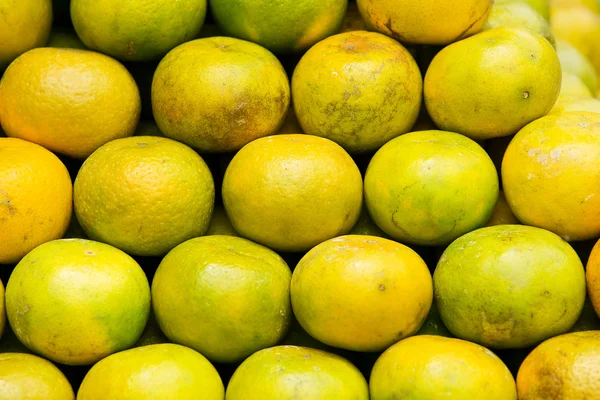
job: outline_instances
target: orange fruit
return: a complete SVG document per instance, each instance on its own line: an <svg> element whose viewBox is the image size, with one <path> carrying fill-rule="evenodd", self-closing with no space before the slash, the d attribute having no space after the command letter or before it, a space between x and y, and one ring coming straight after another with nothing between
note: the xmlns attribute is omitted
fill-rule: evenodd
<svg viewBox="0 0 600 400"><path fill-rule="evenodd" d="M185 143L202 151L221 152L237 150L254 139L276 133L283 122L290 104L290 92L288 78L278 59L267 50L253 43L227 37L212 37L187 42L170 51L160 63L154 75L152 85L152 109L158 126L165 136Z"/></svg>
<svg viewBox="0 0 600 400"><path fill-rule="evenodd" d="M520 400L556 399L567 400L597 400L600 393L600 331L586 331L566 334L549 339L542 343L531 352L520 366L517 377L517 387Z"/></svg>
<svg viewBox="0 0 600 400"><path fill-rule="evenodd" d="M432 302L432 284L431 275L424 261L410 248L390 240L372 236L349 235L331 239L316 246L303 257L295 268L291 283L291 296L294 313L300 324L311 336L328 345L355 351L381 351L398 341L417 332L425 320Z"/></svg>
<svg viewBox="0 0 600 400"><path fill-rule="evenodd" d="M139 136L112 141L102 146L85 161L76 178L74 188L74 203L77 217L87 235L92 239L111 244L131 254L140 255L163 255L177 245L191 238L203 235L208 229L214 203L214 185L211 173L202 158L188 146L166 138L147 136Z"/></svg>
<svg viewBox="0 0 600 400"><path fill-rule="evenodd" d="M226 170L222 188L224 206L234 228L240 235L279 251L299 251L306 250L328 239L347 233L358 219L362 203L362 180L360 172L352 159L340 146L329 140L314 136L298 134L288 134L261 138L247 145L236 154Z"/></svg>
<svg viewBox="0 0 600 400"><path fill-rule="evenodd" d="M17 58L6 71L0 82L0 119L3 129L9 137L21 138L41 145L50 150L76 158L85 158L104 143L119 138L133 135L139 119L141 107L139 91L134 80L124 66L108 56L85 50L58 48L40 48L29 51Z"/></svg>
<svg viewBox="0 0 600 400"><path fill-rule="evenodd" d="M486 226L504 225L515 224L520 224L519 220L515 216L510 208L503 192L500 190L497 203L492 215L485 225Z"/></svg>
<svg viewBox="0 0 600 400"><path fill-rule="evenodd" d="M20 139L8 138L0 138L0 264L16 263L31 250L39 245L48 241L61 238L67 229L72 211L72 183L66 167L54 154L40 146Z"/></svg>
<svg viewBox="0 0 600 400"><path fill-rule="evenodd" d="M586 268L586 278L589 297L596 312L600 317L600 239L594 247L589 257Z"/></svg>

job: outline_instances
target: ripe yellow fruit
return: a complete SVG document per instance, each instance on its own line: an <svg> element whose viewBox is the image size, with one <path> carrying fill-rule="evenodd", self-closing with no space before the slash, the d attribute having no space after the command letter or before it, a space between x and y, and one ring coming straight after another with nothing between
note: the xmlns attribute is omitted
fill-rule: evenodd
<svg viewBox="0 0 600 400"><path fill-rule="evenodd" d="M556 43L556 50L560 61L561 67L563 72L567 72L578 76L586 85L593 94L597 93L598 85L597 73L594 67L588 59L574 46L563 40L558 40Z"/></svg>
<svg viewBox="0 0 600 400"><path fill-rule="evenodd" d="M503 27L489 30L446 47L436 55L426 73L424 85L424 97L427 109L435 124L444 130L461 133L475 139L488 139L513 134L530 122L548 113L556 101L560 90L561 72L559 60L552 45L541 36L523 28Z"/></svg>
<svg viewBox="0 0 600 400"><path fill-rule="evenodd" d="M600 179L600 114L586 112L567 112L560 114L553 114L535 121L524 128L514 137L507 149L502 164L502 176L504 192L511 209L519 220L526 224L549 230L561 236L566 240L584 240L600 237L600 219L595 217L600 214L600 200L597 183Z"/></svg>
<svg viewBox="0 0 600 400"><path fill-rule="evenodd" d="M61 238L67 229L72 212L72 183L67 169L54 154L40 146L20 139L8 138L0 138L0 264L16 263L31 250L39 245L48 241Z"/></svg>
<svg viewBox="0 0 600 400"><path fill-rule="evenodd" d="M348 233L348 234L353 235L363 235L376 236L384 238L389 238L389 236L375 224L370 216L368 211L365 205L363 203L363 207L356 223Z"/></svg>
<svg viewBox="0 0 600 400"><path fill-rule="evenodd" d="M600 100L593 98L586 97L566 96L560 96L557 101L557 102L549 114L559 114L567 112L587 112L600 113Z"/></svg>
<svg viewBox="0 0 600 400"><path fill-rule="evenodd" d="M4 286L0 280L0 340L2 337L6 325L7 319L6 320L5 300L5 291Z"/></svg>
<svg viewBox="0 0 600 400"><path fill-rule="evenodd" d="M205 234L208 228L214 204L214 184L212 176L204 160L188 146L166 138L146 136L139 136L112 141L101 147L85 161L76 178L74 188L74 203L77 217L87 235L92 239L108 243L131 254L162 256L179 244L189 239Z"/></svg>
<svg viewBox="0 0 600 400"><path fill-rule="evenodd" d="M146 276L138 264L128 255L109 245L82 239L65 239L49 242L39 246L22 259L12 273L6 288L6 309L9 322L19 340L31 350L53 361L71 365L93 364L110 354L132 347L143 331L150 309L150 289Z"/></svg>
<svg viewBox="0 0 600 400"><path fill-rule="evenodd" d="M292 134L273 136L259 139L249 144L236 154L226 170L222 190L224 206L235 230L241 235L279 251L299 251L306 250L328 239L347 233L357 221L362 206L362 180L360 172L352 159L340 146L329 140L311 135Z"/></svg>
<svg viewBox="0 0 600 400"><path fill-rule="evenodd" d="M520 27L529 29L539 34L545 38L553 45L555 45L555 39L548 21L531 6L523 1L503 1L495 3L487 20L482 30L487 30L504 26L513 27Z"/></svg>
<svg viewBox="0 0 600 400"><path fill-rule="evenodd" d="M234 373L227 388L226 400L282 400L305 399L323 399L368 400L369 396L367 382L358 369L348 361L336 355L315 349L293 346L278 346L259 351L248 358L240 365Z"/></svg>
<svg viewBox="0 0 600 400"><path fill-rule="evenodd" d="M410 399L439 399L458 400L475 399L498 400L517 400L517 395L515 381L505 364L493 353L484 347L463 340L429 335L423 335L404 339L388 349L380 356L372 370L370 381L371 400Z"/></svg>
<svg viewBox="0 0 600 400"><path fill-rule="evenodd" d="M40 357L28 354L16 353L0 353L0 382L1 398L4 400L75 400L75 396L68 380L60 370L50 362Z"/></svg>
<svg viewBox="0 0 600 400"><path fill-rule="evenodd" d="M176 247L163 259L156 272L152 285L152 298L155 315L161 329L170 340L195 349L211 360L219 362L238 362L258 350L275 345L286 333L292 313L289 296L291 273L283 259L270 249L239 237L218 235L191 239Z"/></svg>
<svg viewBox="0 0 600 400"><path fill-rule="evenodd" d="M501 192L500 190L497 203L492 216L485 225L486 226L507 225L520 223L513 213L509 206L504 194L502 190Z"/></svg>
<svg viewBox="0 0 600 400"><path fill-rule="evenodd" d="M34 48L44 46L48 39L50 33L52 22L52 0L3 0L0 4L0 15L2 15L0 22L0 61L0 71L10 64L13 60L23 53Z"/></svg>
<svg viewBox="0 0 600 400"><path fill-rule="evenodd" d="M219 235L240 236L233 227L230 220L225 211L224 207L220 205L215 205L215 206L208 229L205 235Z"/></svg>
<svg viewBox="0 0 600 400"><path fill-rule="evenodd" d="M291 283L291 296L294 313L300 324L311 336L328 345L356 351L381 351L399 340L416 333L424 322L432 303L432 286L431 275L425 263L412 249L390 240L372 236L350 235L336 238L323 242L308 252L296 266Z"/></svg>
<svg viewBox="0 0 600 400"><path fill-rule="evenodd" d="M369 27L403 42L418 44L443 45L463 39L480 31L488 16L492 7L493 1L489 0L465 0L458 2L431 0L405 0L400 3L394 0L357 0L358 7L363 18Z"/></svg>
<svg viewBox="0 0 600 400"><path fill-rule="evenodd" d="M586 276L588 292L590 300L598 316L600 316L600 239L594 247L588 259L586 270Z"/></svg>
<svg viewBox="0 0 600 400"><path fill-rule="evenodd" d="M420 131L405 134L385 144L373 157L368 167L365 178L365 201L371 217L380 228L394 239L404 242L425 245L440 245L449 243L461 235L484 225L491 216L498 197L498 176L491 159L479 145L465 136L455 133L440 131Z"/></svg>
<svg viewBox="0 0 600 400"><path fill-rule="evenodd" d="M495 4L496 3L510 2L521 1L528 4L547 20L549 21L551 12L550 6L550 2L555 0L496 0Z"/></svg>
<svg viewBox="0 0 600 400"><path fill-rule="evenodd" d="M359 31L331 36L312 47L302 58L294 70L292 81L292 93L294 108L304 133L325 137L334 141L350 152L376 150L391 139L409 131L417 119L422 99L422 79L418 66L408 51L396 41L379 33Z"/></svg>
<svg viewBox="0 0 600 400"><path fill-rule="evenodd" d="M104 143L119 138L133 135L139 119L141 108L140 96L135 81L123 65L108 56L85 50L58 48L38 48L23 54L11 64L0 81L0 119L2 127L8 136L20 138L39 144L50 150L76 158L85 158Z"/></svg>
<svg viewBox="0 0 600 400"><path fill-rule="evenodd" d="M499 225L473 231L454 241L444 252L437 266L433 276L435 300L445 326L457 337L494 348L526 348L550 337L567 332L574 325L582 310L586 294L585 273L577 253L557 235L539 228L517 225Z"/></svg>
<svg viewBox="0 0 600 400"><path fill-rule="evenodd" d="M520 400L556 399L572 400L597 399L600 392L600 331L587 331L571 333L552 338L542 343L529 354L519 369L517 377L518 396Z"/></svg>
<svg viewBox="0 0 600 400"><path fill-rule="evenodd" d="M276 133L283 122L290 103L290 90L287 75L277 58L267 50L253 43L227 37L212 37L187 42L170 51L160 63L154 75L152 85L152 109L158 126L165 136L185 143L202 151L217 152L233 151L258 138Z"/></svg>
<svg viewBox="0 0 600 400"><path fill-rule="evenodd" d="M85 377L78 392L77 400L128 400L132 399L139 400L224 400L224 387L218 372L204 356L186 347L174 344L154 344L117 353L109 356L100 361L92 367Z"/></svg>
<svg viewBox="0 0 600 400"><path fill-rule="evenodd" d="M595 96L588 87L578 76L568 72L564 71L562 73L562 79L560 92L559 97L564 96L568 96L585 97L592 98Z"/></svg>

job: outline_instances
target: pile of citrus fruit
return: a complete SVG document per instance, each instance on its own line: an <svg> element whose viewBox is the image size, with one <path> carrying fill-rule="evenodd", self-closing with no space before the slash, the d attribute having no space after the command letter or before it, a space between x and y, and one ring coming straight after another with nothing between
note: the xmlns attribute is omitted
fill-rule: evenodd
<svg viewBox="0 0 600 400"><path fill-rule="evenodd" d="M0 5L0 400L537 400L600 400L600 99L600 0L1 0Z"/></svg>

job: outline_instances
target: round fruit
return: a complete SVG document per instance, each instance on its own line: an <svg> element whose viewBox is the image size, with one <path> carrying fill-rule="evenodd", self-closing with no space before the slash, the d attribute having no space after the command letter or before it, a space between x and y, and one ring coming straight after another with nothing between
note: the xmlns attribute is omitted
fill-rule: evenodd
<svg viewBox="0 0 600 400"><path fill-rule="evenodd" d="M582 312L574 326L568 332L574 332L594 330L600 330L600 316L596 312L588 296L585 302Z"/></svg>
<svg viewBox="0 0 600 400"><path fill-rule="evenodd" d="M8 136L21 138L41 145L50 150L77 158L85 158L104 143L119 138L133 135L140 116L141 104L139 92L134 80L125 67L110 57L86 50L50 48L38 48L23 54L11 64L0 81L0 119L2 127Z"/></svg>
<svg viewBox="0 0 600 400"><path fill-rule="evenodd" d="M40 146L20 139L0 138L0 264L16 263L31 250L39 245L48 241L61 238L67 229L72 212L72 183L67 169L55 155Z"/></svg>
<svg viewBox="0 0 600 400"><path fill-rule="evenodd" d="M495 4L505 3L512 2L523 2L529 5L547 20L550 21L550 0L495 0Z"/></svg>
<svg viewBox="0 0 600 400"><path fill-rule="evenodd" d="M115 248L105 244L81 239L64 239L50 242L39 246L22 259L13 271L6 288L6 308L9 322L19 340L30 349L54 361L70 365L82 365L94 363L110 354L132 347L141 334L147 321L150 308L150 290L145 274L136 262L126 254Z"/></svg>
<svg viewBox="0 0 600 400"><path fill-rule="evenodd" d="M4 286L0 280L0 338L2 337L6 324L6 319L5 300L5 291Z"/></svg>
<svg viewBox="0 0 600 400"><path fill-rule="evenodd" d="M276 53L295 52L304 51L319 41L339 31L343 19L346 11L348 0L280 0L275 2L268 0L211 0L210 4L213 18L226 36L232 36L254 42Z"/></svg>
<svg viewBox="0 0 600 400"><path fill-rule="evenodd" d="M506 225L513 224L520 224L519 220L515 216L510 208L503 192L504 191L500 191L497 203L492 216L485 225L486 226Z"/></svg>
<svg viewBox="0 0 600 400"><path fill-rule="evenodd" d="M255 44L237 39L225 37L213 37L188 42L173 49L160 63L154 75L152 86L152 106L155 119L161 131L168 137L185 143L202 151L233 151L258 138L275 133L283 123L290 101L290 90L287 76L282 66L275 56L265 49Z"/></svg>
<svg viewBox="0 0 600 400"><path fill-rule="evenodd" d="M162 332L155 318L153 313L151 312L143 332L136 343L135 343L134 347L140 347L150 345L165 343L170 343L166 336Z"/></svg>
<svg viewBox="0 0 600 400"><path fill-rule="evenodd" d="M545 341L530 353L519 369L517 377L517 384L519 399L524 400L551 399L596 399L600 391L600 331L589 331L565 334Z"/></svg>
<svg viewBox="0 0 600 400"><path fill-rule="evenodd" d="M560 96L557 101L557 102L549 114L559 114L567 112L586 112L600 113L600 100L593 98L586 97L566 96Z"/></svg>
<svg viewBox="0 0 600 400"><path fill-rule="evenodd" d="M70 5L72 22L77 33L87 47L110 55L122 60L141 61L154 59L162 56L179 44L195 39L198 35L203 25L207 7L207 0L190 0L182 1L160 0L72 0Z"/></svg>
<svg viewBox="0 0 600 400"><path fill-rule="evenodd" d="M591 302L599 317L600 315L600 239L594 247L588 259L586 270L586 276L588 292Z"/></svg>
<svg viewBox="0 0 600 400"><path fill-rule="evenodd" d="M369 396L367 382L358 369L348 361L336 355L315 349L293 346L277 346L257 352L244 361L237 369L233 375L227 388L226 400L282 400L305 399L329 399L368 400Z"/></svg>
<svg viewBox="0 0 600 400"><path fill-rule="evenodd" d="M52 23L52 0L3 0L0 4L0 15L2 15L2 19L0 19L0 44L0 72L21 54L31 49L45 45L49 36Z"/></svg>
<svg viewBox="0 0 600 400"><path fill-rule="evenodd" d="M362 206L362 180L360 172L351 157L339 146L330 140L310 135L293 134L275 136L259 139L249 144L236 154L226 170L222 190L224 206L235 230L243 236L280 251L299 251L306 250L328 239L347 233L357 221Z"/></svg>
<svg viewBox="0 0 600 400"><path fill-rule="evenodd" d="M74 187L74 201L77 218L89 237L115 246L130 254L159 256L165 254L177 245L191 238L204 235L208 228L214 204L214 184L211 173L202 158L188 146L166 138L145 136L126 138L113 141L101 147L86 160L78 173Z"/></svg>
<svg viewBox="0 0 600 400"><path fill-rule="evenodd" d="M559 94L561 79L560 63L552 45L541 36L523 28L502 27L483 32L471 38L447 46L436 55L426 73L424 85L424 97L427 109L435 124L444 130L461 133L475 139L486 139L513 134L530 122L545 115L552 108Z"/></svg>
<svg viewBox="0 0 600 400"><path fill-rule="evenodd" d="M367 25L378 31L403 42L418 44L443 45L463 39L480 31L487 18L494 2L490 0L466 0L458 2L433 0L405 0L400 3L394 0L357 0L359 10Z"/></svg>
<svg viewBox="0 0 600 400"><path fill-rule="evenodd" d="M494 5L488 19L482 29L485 30L506 26L527 28L539 34L545 38L554 46L555 40L549 22L532 7L524 1L511 1L509 2L500 2Z"/></svg>
<svg viewBox="0 0 600 400"><path fill-rule="evenodd" d="M594 94L590 90L585 84L578 76L565 71L562 71L562 77L561 86L559 98L562 96L569 96L584 97L593 98Z"/></svg>
<svg viewBox="0 0 600 400"><path fill-rule="evenodd" d="M478 144L466 137L455 133L440 131L420 131L404 135L390 141L377 152L370 163L365 176L365 201L370 214L377 225L393 238L400 241L425 245L442 245L450 242L463 234L483 226L491 216L498 197L498 179L496 170L490 158Z"/></svg>
<svg viewBox="0 0 600 400"><path fill-rule="evenodd" d="M522 348L534 345L550 337L566 332L573 326L582 310L586 293L584 269L576 252L556 234L537 228L517 225L500 225L480 229L465 235L453 242L444 252L434 273L434 290L436 303L445 326L457 337L487 346L498 348Z"/></svg>
<svg viewBox="0 0 600 400"><path fill-rule="evenodd" d="M241 238L232 236L207 236L187 241L173 249L163 260L157 270L152 285L153 308L160 328L171 341L193 348L212 360L219 362L234 362L242 360L258 350L275 345L285 334L291 318L291 310L289 290L291 272L281 257L265 247Z"/></svg>
<svg viewBox="0 0 600 400"><path fill-rule="evenodd" d="M224 387L218 372L204 356L188 348L174 344L156 344L119 352L107 357L95 364L86 375L78 392L77 400L127 400L131 399L142 400L163 400L167 399L188 400L224 400Z"/></svg>
<svg viewBox="0 0 600 400"><path fill-rule="evenodd" d="M215 206L209 226L206 235L220 235L239 236L233 227L222 205L215 205Z"/></svg>
<svg viewBox="0 0 600 400"><path fill-rule="evenodd" d="M397 343L384 352L377 361L371 374L370 383L371 400L405 399L456 399L517 400L517 395L515 382L508 368L494 353L479 345L462 340L435 336L424 335L408 338Z"/></svg>
<svg viewBox="0 0 600 400"><path fill-rule="evenodd" d="M600 114L585 112L571 112L561 114L547 116L528 125L517 134L511 142L505 154L502 164L502 176L504 192L511 209L519 220L526 224L546 229L556 233L566 240L582 240L600 237L600 220L594 216L600 215L600 199L597 184L600 179Z"/></svg>
<svg viewBox="0 0 600 400"><path fill-rule="evenodd" d="M313 46L302 58L295 69L292 81L292 94L295 111L302 129L305 133L329 138L351 152L375 150L391 139L409 131L417 119L422 97L422 79L418 66L408 51L396 41L378 33L358 31L332 36Z"/></svg>
<svg viewBox="0 0 600 400"><path fill-rule="evenodd" d="M387 239L371 236L350 235L332 239L320 244L308 252L295 267L291 283L291 296L294 313L300 324L311 336L328 345L355 351L381 351L401 339L416 333L424 322L432 302L432 281L427 266L417 253L405 246Z"/></svg>
<svg viewBox="0 0 600 400"><path fill-rule="evenodd" d="M356 223L348 233L352 235L363 235L376 236L384 238L389 238L389 236L384 232L374 223L367 210L365 205L363 203L363 207L361 210L358 221Z"/></svg>
<svg viewBox="0 0 600 400"><path fill-rule="evenodd" d="M569 43L563 40L558 40L556 43L556 49L563 72L567 72L576 75L584 82L591 92L595 94L598 89L598 85L597 74L594 67L588 59L575 47Z"/></svg>
<svg viewBox="0 0 600 400"><path fill-rule="evenodd" d="M42 358L30 354L14 353L0 353L0 385L3 400L75 400L75 396L69 382L60 370L50 362Z"/></svg>
<svg viewBox="0 0 600 400"><path fill-rule="evenodd" d="M56 29L51 31L46 47L62 48L85 49L87 48L75 33L70 31L60 29Z"/></svg>
<svg viewBox="0 0 600 400"><path fill-rule="evenodd" d="M419 330L415 335L431 335L448 337L452 337L452 335L448 329L444 325L436 305L433 302L427 316L423 324Z"/></svg>

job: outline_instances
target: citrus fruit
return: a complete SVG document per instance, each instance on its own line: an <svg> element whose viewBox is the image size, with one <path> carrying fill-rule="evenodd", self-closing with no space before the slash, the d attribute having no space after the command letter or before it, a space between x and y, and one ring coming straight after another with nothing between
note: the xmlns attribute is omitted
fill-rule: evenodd
<svg viewBox="0 0 600 400"><path fill-rule="evenodd" d="M212 216L206 235L220 235L239 236L233 227L225 211L224 207L220 205L216 205L214 210Z"/></svg>
<svg viewBox="0 0 600 400"><path fill-rule="evenodd" d="M6 309L9 322L19 340L34 352L54 361L70 365L92 364L110 354L133 346L144 329L150 309L150 289L145 274L136 262L125 253L109 245L82 239L64 239L46 243L35 248L22 259L11 274L6 290Z"/></svg>
<svg viewBox="0 0 600 400"><path fill-rule="evenodd" d="M365 22L360 14L357 3L352 1L348 3L347 10L341 25L340 32L360 31L364 31L368 30Z"/></svg>
<svg viewBox="0 0 600 400"><path fill-rule="evenodd" d="M150 345L165 343L169 343L169 341L166 337L162 332L154 316L154 312L151 312L143 332L134 346L135 347L140 347Z"/></svg>
<svg viewBox="0 0 600 400"><path fill-rule="evenodd" d="M487 30L504 26L513 27L520 27L529 29L539 34L548 40L551 44L555 45L555 40L548 21L531 6L523 1L517 1L503 2L495 3L487 20L482 30Z"/></svg>
<svg viewBox="0 0 600 400"><path fill-rule="evenodd" d="M352 235L361 235L376 236L384 238L389 238L389 236L378 227L373 221L369 214L367 209L365 205L363 204L359 218L356 223L348 233Z"/></svg>
<svg viewBox="0 0 600 400"><path fill-rule="evenodd" d="M587 262L586 273L587 287L589 296L594 308L600 317L600 239L594 247Z"/></svg>
<svg viewBox="0 0 600 400"><path fill-rule="evenodd" d="M415 335L434 335L439 336L452 337L452 335L448 329L444 325L436 305L433 302L427 316L423 324L419 330Z"/></svg>
<svg viewBox="0 0 600 400"><path fill-rule="evenodd" d="M163 255L177 245L191 238L203 235L208 229L214 203L214 185L211 173L203 159L188 146L166 138L146 136L142 137L137 136L113 141L101 147L85 161L76 178L74 188L74 201L77 218L90 238L111 244L131 254L140 255Z"/></svg>
<svg viewBox="0 0 600 400"><path fill-rule="evenodd" d="M561 79L560 63L552 45L541 36L523 28L503 27L489 30L446 47L436 55L426 73L424 85L424 97L427 109L435 124L444 130L461 133L475 139L486 139L513 134L530 122L548 113L554 104L559 94Z"/></svg>
<svg viewBox="0 0 600 400"><path fill-rule="evenodd" d="M331 36L312 47L301 59L294 71L292 82L292 94L295 111L302 129L305 133L329 138L351 152L375 150L391 139L409 131L417 119L422 98L422 78L416 63L408 51L398 42L379 33L356 31Z"/></svg>
<svg viewBox="0 0 600 400"><path fill-rule="evenodd" d="M560 92L559 97L564 96L568 96L585 97L592 98L595 96L588 87L578 76L568 72L562 71L562 79Z"/></svg>
<svg viewBox="0 0 600 400"><path fill-rule="evenodd" d="M500 190L497 203L493 213L491 217L485 225L486 226L506 225L513 224L519 224L518 219L514 215L504 195L503 191Z"/></svg>
<svg viewBox="0 0 600 400"><path fill-rule="evenodd" d="M135 136L155 136L164 137L164 136L158 127L154 122L150 121L146 121L142 120L138 125L137 130L136 128Z"/></svg>
<svg viewBox="0 0 600 400"><path fill-rule="evenodd" d="M600 201L596 183L600 178L600 171L597 165L600 158L600 114L586 112L569 112L565 113L549 115L530 124L520 131L511 142L505 154L502 165L503 188L508 202L516 217L525 224L540 227L556 233L569 241L590 239L600 237Z"/></svg>
<svg viewBox="0 0 600 400"><path fill-rule="evenodd" d="M480 31L487 18L494 2L490 0L467 0L459 2L428 0L405 0L399 3L394 0L357 0L358 7L363 18L369 27L403 42L418 44L443 45L463 39Z"/></svg>
<svg viewBox="0 0 600 400"><path fill-rule="evenodd" d="M586 298L582 312L579 318L573 327L568 332L574 332L594 330L600 330L600 316L597 314L588 296Z"/></svg>
<svg viewBox="0 0 600 400"><path fill-rule="evenodd" d="M75 396L69 382L60 370L50 362L40 357L28 354L14 353L0 353L0 385L3 400L75 400Z"/></svg>
<svg viewBox="0 0 600 400"><path fill-rule="evenodd" d="M596 70L589 60L575 47L569 43L563 40L558 40L556 43L556 49L563 72L567 72L576 75L584 82L591 92L595 94L598 89L598 83Z"/></svg>
<svg viewBox="0 0 600 400"><path fill-rule="evenodd" d="M8 138L0 138L0 264L15 263L31 250L37 246L48 241L61 238L67 229L72 212L72 186L68 171L64 165L54 154L40 146L20 139Z"/></svg>
<svg viewBox="0 0 600 400"><path fill-rule="evenodd" d="M232 377L226 391L226 400L283 400L306 399L326 399L369 400L367 383L358 369L344 358L322 351L309 348L293 346L278 346L259 351L249 357L237 368Z"/></svg>
<svg viewBox="0 0 600 400"><path fill-rule="evenodd" d="M550 20L550 2L555 0L496 0L495 4L496 3L513 2L517 2L521 1L528 4L547 20Z"/></svg>
<svg viewBox="0 0 600 400"><path fill-rule="evenodd" d="M517 225L499 225L473 231L454 241L444 252L438 264L433 277L435 300L445 326L457 337L494 348L522 348L534 345L548 338L568 331L575 323L581 312L586 294L584 269L576 252L557 235L539 228Z"/></svg>
<svg viewBox="0 0 600 400"><path fill-rule="evenodd" d="M252 140L275 133L283 123L290 101L290 91L287 75L277 58L267 50L255 44L237 39L225 37L215 37L195 40L176 47L161 61L154 75L152 86L152 106L155 119L161 131L168 137L185 143L202 151L236 151Z"/></svg>
<svg viewBox="0 0 600 400"><path fill-rule="evenodd" d="M567 334L552 338L542 343L529 354L519 369L517 377L517 384L519 399L524 400L549 399L578 399L596 399L600 391L600 331L586 331Z"/></svg>
<svg viewBox="0 0 600 400"><path fill-rule="evenodd" d="M419 131L400 136L384 145L371 160L365 176L365 201L371 217L380 228L394 239L404 242L426 245L440 245L448 243L465 233L483 226L491 216L498 197L498 177L491 159L478 144L466 137L455 133L440 131Z"/></svg>
<svg viewBox="0 0 600 400"><path fill-rule="evenodd" d="M290 106L283 123L276 134L291 134L304 133L301 128L294 110L292 106Z"/></svg>
<svg viewBox="0 0 600 400"><path fill-rule="evenodd" d="M122 60L143 61L161 57L174 47L180 44L196 38L203 25L207 7L207 0L172 1L168 0L72 0L70 5L72 22L77 33L87 47L105 53Z"/></svg>
<svg viewBox="0 0 600 400"><path fill-rule="evenodd" d="M241 235L276 250L287 251L299 251L306 250L328 239L347 233L357 221L362 206L362 180L360 172L352 159L340 146L329 140L314 136L298 134L290 134L261 138L247 145L236 154L226 170L222 190L224 206L235 230Z"/></svg>
<svg viewBox="0 0 600 400"><path fill-rule="evenodd" d="M175 344L156 344L123 351L109 356L100 361L92 367L85 377L78 392L77 400L127 400L131 399L142 400L224 400L224 388L220 377L216 370L205 357L191 349Z"/></svg>
<svg viewBox="0 0 600 400"><path fill-rule="evenodd" d="M75 33L71 31L60 29L55 29L51 31L46 47L62 48L85 49L87 48Z"/></svg>
<svg viewBox="0 0 600 400"><path fill-rule="evenodd" d="M373 236L349 235L325 241L309 251L296 266L291 283L291 296L294 313L300 324L311 336L328 345L355 351L380 351L401 339L416 333L424 322L432 302L432 289L431 276L425 263L412 249L390 240Z"/></svg>
<svg viewBox="0 0 600 400"><path fill-rule="evenodd" d="M291 316L289 289L291 273L283 259L268 248L238 237L217 235L191 239L176 247L163 259L156 272L152 285L153 308L160 328L171 341L193 348L211 360L221 362L239 362L256 351L274 345L285 335Z"/></svg>
<svg viewBox="0 0 600 400"><path fill-rule="evenodd" d="M44 46L48 39L50 33L52 22L52 0L4 0L0 5L0 15L2 15L0 22L0 55L0 71L10 64L13 60L23 53L34 48Z"/></svg>
<svg viewBox="0 0 600 400"><path fill-rule="evenodd" d="M597 0L551 0L552 12L564 8L582 8L580 7L586 8L591 11L595 13L600 13L600 5Z"/></svg>
<svg viewBox="0 0 600 400"><path fill-rule="evenodd" d="M50 150L76 158L85 158L104 143L121 137L130 136L134 133L140 114L140 96L135 82L127 70L115 60L101 54L85 50L50 48L38 48L27 52L16 59L6 71L0 82L0 119L2 127L8 136L20 138L39 144Z"/></svg>
<svg viewBox="0 0 600 400"><path fill-rule="evenodd" d="M555 105L549 114L561 114L567 112L587 112L600 113L600 100L593 98L586 97L568 96L560 96Z"/></svg>
<svg viewBox="0 0 600 400"><path fill-rule="evenodd" d="M405 339L397 343L385 351L376 362L370 377L370 391L372 400L410 399L431 400L443 398L460 400L465 399L516 400L517 396L515 383L508 368L494 353L479 345L462 340L437 336L423 335Z"/></svg>
<svg viewBox="0 0 600 400"><path fill-rule="evenodd" d="M304 51L319 41L335 33L339 30L346 11L348 0L280 0L276 2L268 0L210 0L212 16L225 35L243 39L254 42L276 53L297 52Z"/></svg>
<svg viewBox="0 0 600 400"><path fill-rule="evenodd" d="M1 280L0 281L0 338L2 337L6 324L6 319L5 300L5 291L4 286Z"/></svg>

